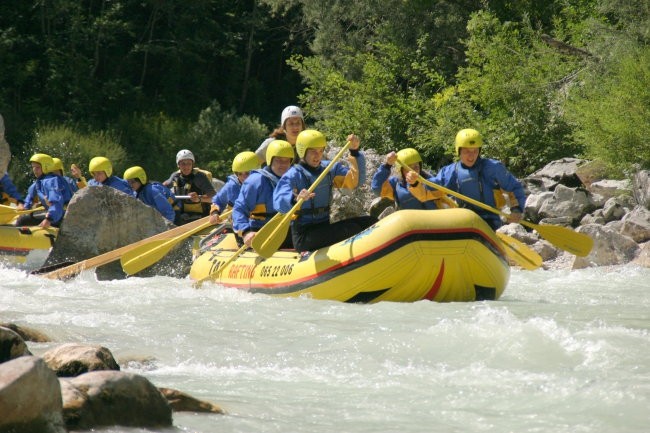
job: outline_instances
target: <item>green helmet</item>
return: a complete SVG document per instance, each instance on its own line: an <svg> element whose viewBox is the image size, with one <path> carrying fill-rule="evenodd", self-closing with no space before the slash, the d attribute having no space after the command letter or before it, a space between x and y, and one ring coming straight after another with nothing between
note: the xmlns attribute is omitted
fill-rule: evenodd
<svg viewBox="0 0 650 433"><path fill-rule="evenodd" d="M138 180L141 184L145 185L147 182L147 176L145 171L142 167L138 166L134 166L126 170L123 177L126 180L134 179Z"/></svg>
<svg viewBox="0 0 650 433"><path fill-rule="evenodd" d="M293 147L289 142L282 140L273 140L268 146L266 150L266 162L269 167L272 162L273 157L282 157L289 158L293 161L294 155L294 151Z"/></svg>
<svg viewBox="0 0 650 433"><path fill-rule="evenodd" d="M483 140L481 134L477 130L473 129L461 129L457 134L455 140L455 147L456 155L458 155L461 148L482 148Z"/></svg>
<svg viewBox="0 0 650 433"><path fill-rule="evenodd" d="M308 129L308 130L301 131L296 140L296 148L298 155L303 159L305 155L308 148L326 148L326 140L324 135L320 131Z"/></svg>
<svg viewBox="0 0 650 433"><path fill-rule="evenodd" d="M95 172L101 172L101 171L105 172L106 176L109 177L112 175L113 169L111 161L105 157L98 156L91 159L89 163L89 171L92 175Z"/></svg>
<svg viewBox="0 0 650 433"><path fill-rule="evenodd" d="M48 173L52 171L54 166L54 162L51 156L43 153L37 153L30 158L30 162L32 162L40 164L42 169L43 173Z"/></svg>
<svg viewBox="0 0 650 433"><path fill-rule="evenodd" d="M232 165L232 171L235 173L249 172L249 171L260 168L261 164L255 153L250 151L245 151L236 155L234 159Z"/></svg>
<svg viewBox="0 0 650 433"><path fill-rule="evenodd" d="M422 159L419 153L416 149L412 148L406 148L397 152L397 159L408 166L417 163L422 163Z"/></svg>

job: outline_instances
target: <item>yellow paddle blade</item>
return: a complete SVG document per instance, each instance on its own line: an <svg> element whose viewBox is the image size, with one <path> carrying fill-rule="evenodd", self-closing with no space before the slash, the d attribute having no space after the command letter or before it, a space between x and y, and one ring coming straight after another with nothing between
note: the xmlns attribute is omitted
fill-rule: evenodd
<svg viewBox="0 0 650 433"><path fill-rule="evenodd" d="M123 254L120 259L121 265L125 273L132 275L151 266L156 263L169 253L175 246L185 239L213 225L209 221L203 224L169 240L153 240L133 248Z"/></svg>
<svg viewBox="0 0 650 433"><path fill-rule="evenodd" d="M36 212L44 210L42 206L32 209L26 210L18 210L13 207L4 205L0 205L0 225L4 225L12 223L15 218L19 215Z"/></svg>
<svg viewBox="0 0 650 433"><path fill-rule="evenodd" d="M0 225L7 225L13 222L13 220L18 216L14 213L4 213L0 212Z"/></svg>
<svg viewBox="0 0 650 433"><path fill-rule="evenodd" d="M541 225L522 220L521 224L535 230L545 239L557 247L575 255L583 257L589 255L593 247L594 242L592 238L585 234L577 232L569 228L555 225Z"/></svg>
<svg viewBox="0 0 650 433"><path fill-rule="evenodd" d="M151 266L163 258L178 243L176 242L168 243L171 241L162 239L160 240L153 240L146 244L134 248L122 255L120 259L121 266L125 273L131 275L136 273Z"/></svg>
<svg viewBox="0 0 650 433"><path fill-rule="evenodd" d="M542 265L543 261L541 256L522 242L514 238L503 233L497 232L497 235L504 245L507 257L524 269L529 270L534 270L538 268Z"/></svg>
<svg viewBox="0 0 650 433"><path fill-rule="evenodd" d="M263 258L269 258L279 249L286 237L290 226L292 213L284 214L280 214L278 213L259 230L253 239L252 245L255 251ZM297 201L301 204L302 200Z"/></svg>

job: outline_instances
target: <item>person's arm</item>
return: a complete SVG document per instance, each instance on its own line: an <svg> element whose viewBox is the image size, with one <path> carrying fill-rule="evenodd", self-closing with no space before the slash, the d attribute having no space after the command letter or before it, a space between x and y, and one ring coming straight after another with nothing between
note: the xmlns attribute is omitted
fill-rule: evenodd
<svg viewBox="0 0 650 433"><path fill-rule="evenodd" d="M24 199L19 192L17 188L13 183L7 173L3 176L0 180L1 185L4 192L18 203L23 203Z"/></svg>
<svg viewBox="0 0 650 433"><path fill-rule="evenodd" d="M297 185L294 185L294 176L296 172L292 167L290 170L281 177L276 186L273 195L273 207L280 213L285 214L291 210L293 206L297 201L296 197L298 193L302 188L299 189Z"/></svg>
<svg viewBox="0 0 650 433"><path fill-rule="evenodd" d="M67 187L63 184L64 180L58 176L54 176L54 177L44 180L44 186L48 206L44 222L39 226L46 228L53 224L59 223L63 217L64 213L64 203L62 191Z"/></svg>
<svg viewBox="0 0 650 433"><path fill-rule="evenodd" d="M514 195L514 200L511 199L512 203L510 209L511 213L510 222L518 222L522 217L526 200L526 195L522 184L513 174L508 171L502 163L496 161L495 167L496 171L497 181L501 189L507 192L512 196Z"/></svg>
<svg viewBox="0 0 650 433"><path fill-rule="evenodd" d="M152 187L153 199L156 209L167 219L173 223L175 218L175 213L172 206L169 201L167 196L162 188L167 188L162 185L163 184L155 185L155 183Z"/></svg>

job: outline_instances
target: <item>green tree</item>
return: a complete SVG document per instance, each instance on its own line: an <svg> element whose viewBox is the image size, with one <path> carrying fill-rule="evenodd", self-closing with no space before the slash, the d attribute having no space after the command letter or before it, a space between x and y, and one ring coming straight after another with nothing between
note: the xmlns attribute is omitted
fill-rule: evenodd
<svg viewBox="0 0 650 433"><path fill-rule="evenodd" d="M615 174L622 175L638 167L650 169L650 143L647 137L646 129L650 122L650 49L647 45L635 48L618 57L610 59L609 64L604 69L604 74L589 74L580 87L575 88L567 105L567 115L574 123L576 140L585 143L587 156L592 159L599 159L607 163Z"/></svg>
<svg viewBox="0 0 650 433"><path fill-rule="evenodd" d="M216 178L224 180L232 171L231 167L234 156L239 152L249 150L254 152L261 143L267 131L265 126L260 123L258 119L248 116L238 116L232 111L224 111L217 102L213 102L210 106L200 113L198 120L191 130L190 141L192 151L201 157L197 162L202 168L210 170Z"/></svg>

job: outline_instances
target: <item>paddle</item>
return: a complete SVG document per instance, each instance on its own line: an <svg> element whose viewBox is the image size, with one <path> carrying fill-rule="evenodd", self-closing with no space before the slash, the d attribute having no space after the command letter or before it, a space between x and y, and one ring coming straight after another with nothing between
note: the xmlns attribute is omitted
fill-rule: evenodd
<svg viewBox="0 0 650 433"><path fill-rule="evenodd" d="M11 222L18 215L36 212L44 210L43 207L32 208L34 209L18 210L13 207L4 205L0 205L0 225L5 225Z"/></svg>
<svg viewBox="0 0 650 433"><path fill-rule="evenodd" d="M528 270L534 270L538 268L542 265L543 261L542 257L538 253L531 249L525 244L514 238L503 233L495 232L504 245L505 247L506 256L522 268Z"/></svg>
<svg viewBox="0 0 650 433"><path fill-rule="evenodd" d="M52 279L63 279L72 277L82 271L100 266L116 261L124 254L134 248L154 240L165 239L169 239L182 234L199 226L203 226L208 222L210 217L205 217L182 226L171 229L142 240L136 242L79 262L42 274L42 276Z"/></svg>
<svg viewBox="0 0 650 433"><path fill-rule="evenodd" d="M180 235L167 240L163 239L153 240L135 247L124 253L120 259L122 268L127 275L132 275L151 266L163 258L173 248L179 243L185 239L211 226L213 224L208 221L203 224L193 228L185 232ZM221 218L227 218L233 212L230 210L222 213Z"/></svg>
<svg viewBox="0 0 650 433"><path fill-rule="evenodd" d="M535 230L545 239L559 248L569 252L577 256L587 256L590 252L593 246L593 239L586 235L565 227L552 225L539 225L521 219L518 223ZM425 184L483 209L507 218L508 215L495 208L449 189L429 181L418 174L419 180ZM409 167L404 164L400 162L403 167Z"/></svg>
<svg viewBox="0 0 650 433"><path fill-rule="evenodd" d="M263 258L269 258L279 249L286 237L293 214L299 209L304 200L300 198L287 214L278 213L259 230L253 240L252 245L255 251ZM341 156L349 147L352 142L348 141L335 156L320 175L309 188L308 192L312 192L324 178Z"/></svg>
<svg viewBox="0 0 650 433"><path fill-rule="evenodd" d="M212 272L207 276L202 278L194 283L194 288L200 288L203 283L208 280L212 280L219 276L224 269L228 265L236 258L249 248L247 245L244 245L230 257L213 272Z"/></svg>

